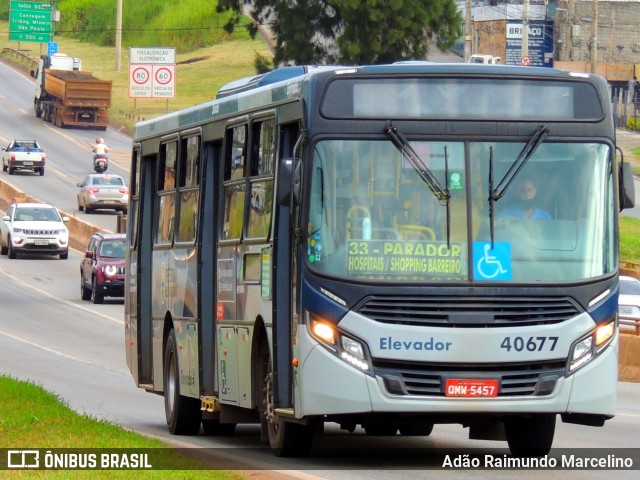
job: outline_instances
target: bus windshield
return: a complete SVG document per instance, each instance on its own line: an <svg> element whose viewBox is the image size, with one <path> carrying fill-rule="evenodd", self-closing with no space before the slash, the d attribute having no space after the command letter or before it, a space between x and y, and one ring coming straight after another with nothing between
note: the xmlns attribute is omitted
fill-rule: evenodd
<svg viewBox="0 0 640 480"><path fill-rule="evenodd" d="M452 281L557 282L592 278L612 272L616 269L617 249L614 244L614 190L609 145L594 143L542 143L515 176L500 199L490 202L491 191L511 168L527 142L410 141L410 146L426 169L448 193L448 201L436 195L415 162L408 158L389 140L322 140L314 146L307 230L307 263L322 274L364 281L433 282Z"/></svg>

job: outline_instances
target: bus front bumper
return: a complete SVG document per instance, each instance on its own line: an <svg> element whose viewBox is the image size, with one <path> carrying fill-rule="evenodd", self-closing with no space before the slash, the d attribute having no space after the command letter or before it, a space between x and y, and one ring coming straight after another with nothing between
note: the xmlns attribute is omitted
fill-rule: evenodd
<svg viewBox="0 0 640 480"><path fill-rule="evenodd" d="M469 414L566 413L611 416L615 415L617 382L618 334L611 343L600 355L571 375L558 377L552 391L545 395L512 396L484 398L470 398L418 395L397 395L389 393L382 378L378 376L374 377L360 371L338 358L320 345L313 346L300 367L301 401L296 409L296 417L366 413L443 414ZM304 341L314 341L307 337Z"/></svg>

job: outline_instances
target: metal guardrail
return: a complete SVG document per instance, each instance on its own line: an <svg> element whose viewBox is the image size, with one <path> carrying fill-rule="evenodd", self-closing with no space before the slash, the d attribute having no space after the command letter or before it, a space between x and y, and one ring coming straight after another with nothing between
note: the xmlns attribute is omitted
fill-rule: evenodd
<svg viewBox="0 0 640 480"><path fill-rule="evenodd" d="M632 333L636 335L640 335L640 321L630 318L619 317L619 331L627 333ZM620 261L620 274L631 276L640 279L640 264L638 263L626 261ZM631 328L623 328L625 327L633 327Z"/></svg>
<svg viewBox="0 0 640 480"><path fill-rule="evenodd" d="M640 335L640 320L632 318L619 317L619 330L626 333L632 333L636 335ZM620 274L627 275L640 279L640 263L625 261L620 261ZM633 327L631 328L620 328L623 327Z"/></svg>
<svg viewBox="0 0 640 480"><path fill-rule="evenodd" d="M627 261L621 261L619 265L621 271L628 271L624 273L628 273L632 276L635 276L636 278L640 278L640 263Z"/></svg>
<svg viewBox="0 0 640 480"><path fill-rule="evenodd" d="M626 328L620 328L621 332L629 333L633 332L636 336L640 335L640 320L634 319L623 318L619 318L619 323L620 327L625 326L632 327L633 330Z"/></svg>
<svg viewBox="0 0 640 480"><path fill-rule="evenodd" d="M23 53L18 50L8 47L4 47L2 51L3 52L15 57L18 59L23 60L31 64L35 70L38 66L38 61L34 60L30 56Z"/></svg>

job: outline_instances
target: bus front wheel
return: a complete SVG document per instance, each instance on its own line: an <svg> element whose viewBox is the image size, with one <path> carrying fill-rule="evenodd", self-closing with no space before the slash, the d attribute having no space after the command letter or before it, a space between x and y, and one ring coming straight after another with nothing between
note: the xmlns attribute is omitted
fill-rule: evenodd
<svg viewBox="0 0 640 480"><path fill-rule="evenodd" d="M507 442L512 455L522 457L537 457L547 455L551 448L555 432L556 414L536 414L528 416L516 416L506 418L504 422Z"/></svg>
<svg viewBox="0 0 640 480"><path fill-rule="evenodd" d="M269 366L268 372L264 378L263 398L264 414L264 419L263 421L266 425L270 446L274 454L279 457L300 457L308 455L313 441L314 429L312 425L304 425L292 422L285 421L275 414L275 409L273 391L273 372Z"/></svg>
<svg viewBox="0 0 640 480"><path fill-rule="evenodd" d="M177 435L195 435L199 432L201 420L200 400L184 396L180 394L180 386L177 350L177 344L175 336L175 331L172 329L169 334L165 349L163 378L165 411L167 424L170 433Z"/></svg>

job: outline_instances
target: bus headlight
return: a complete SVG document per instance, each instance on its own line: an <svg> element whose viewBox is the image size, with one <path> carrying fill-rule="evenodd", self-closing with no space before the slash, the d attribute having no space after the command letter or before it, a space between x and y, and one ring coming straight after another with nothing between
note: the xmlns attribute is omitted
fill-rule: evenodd
<svg viewBox="0 0 640 480"><path fill-rule="evenodd" d="M369 368L363 345L359 342L351 338L345 336L341 336L341 343L342 349L341 354L341 358L363 371L367 371Z"/></svg>
<svg viewBox="0 0 640 480"><path fill-rule="evenodd" d="M334 324L322 319L306 310L306 318L309 331L316 340L344 361L362 371L367 372L371 371L369 359L365 345L361 342L340 332Z"/></svg>
<svg viewBox="0 0 640 480"><path fill-rule="evenodd" d="M613 338L615 333L615 321L599 326L587 335L574 343L570 351L568 369L568 373L572 373L589 362L603 351Z"/></svg>
<svg viewBox="0 0 640 480"><path fill-rule="evenodd" d="M336 344L335 339L334 327L330 324L314 320L311 320L311 331L314 336L319 340L327 344L335 347Z"/></svg>

